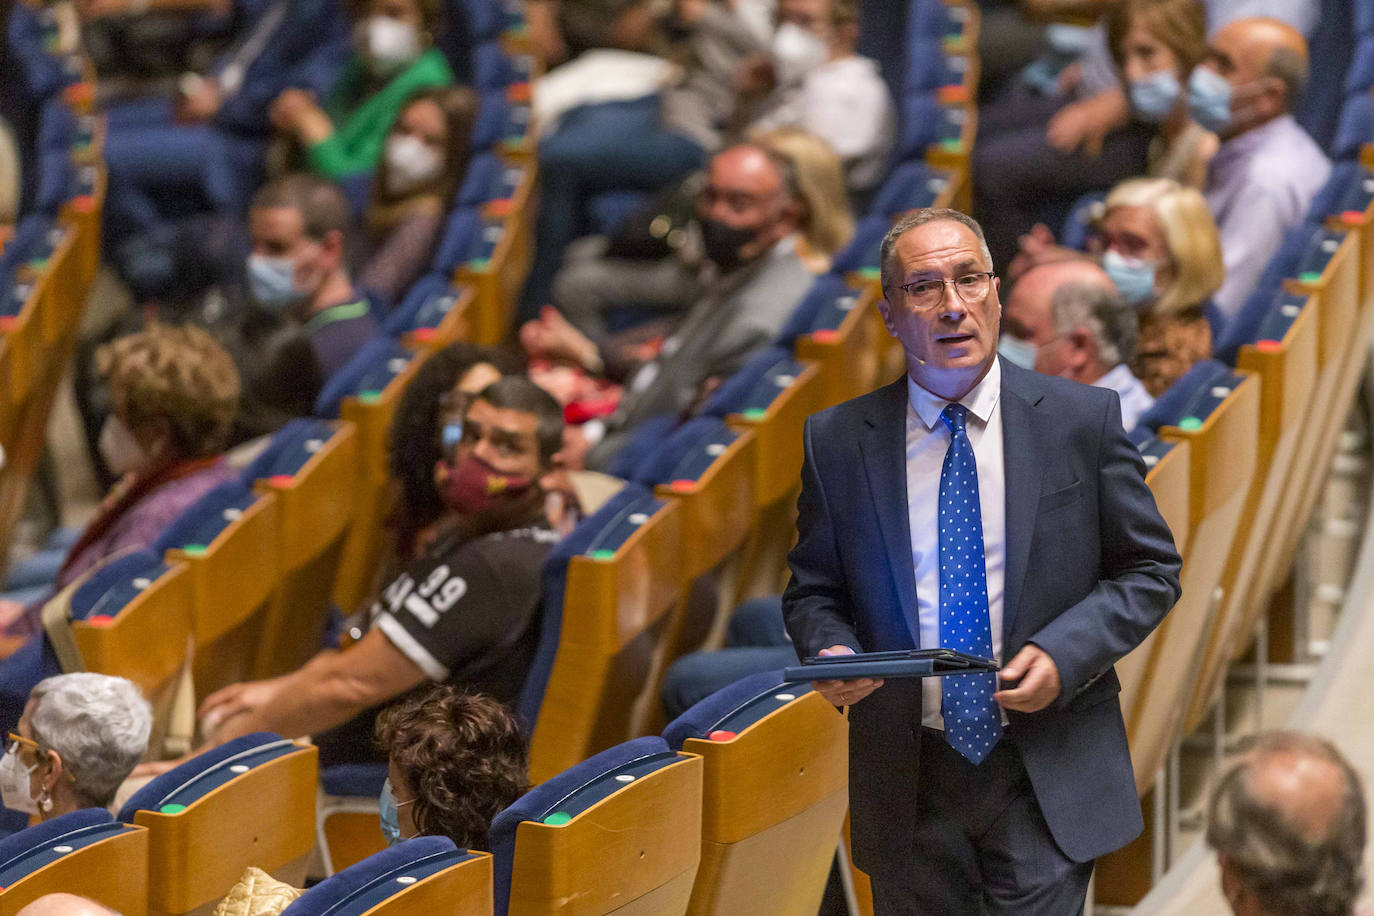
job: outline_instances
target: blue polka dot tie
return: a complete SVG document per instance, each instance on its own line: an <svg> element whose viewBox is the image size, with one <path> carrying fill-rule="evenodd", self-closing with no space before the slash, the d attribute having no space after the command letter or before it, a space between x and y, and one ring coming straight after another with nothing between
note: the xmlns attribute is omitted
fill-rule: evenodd
<svg viewBox="0 0 1374 916"><path fill-rule="evenodd" d="M939 487L939 630L942 647L986 658L993 657L976 460L966 429L966 407L950 403L940 416L951 432L951 442L944 461ZM948 743L972 763L980 764L1002 735L1000 712L992 696L996 688L994 673L952 675L942 678L942 714Z"/></svg>

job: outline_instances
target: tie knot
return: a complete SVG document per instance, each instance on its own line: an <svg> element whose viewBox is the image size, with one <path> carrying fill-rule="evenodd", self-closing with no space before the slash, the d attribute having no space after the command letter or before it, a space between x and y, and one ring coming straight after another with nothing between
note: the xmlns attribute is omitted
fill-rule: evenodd
<svg viewBox="0 0 1374 916"><path fill-rule="evenodd" d="M962 404L952 403L945 408L940 416L942 420L952 433L957 435L965 430L967 410Z"/></svg>

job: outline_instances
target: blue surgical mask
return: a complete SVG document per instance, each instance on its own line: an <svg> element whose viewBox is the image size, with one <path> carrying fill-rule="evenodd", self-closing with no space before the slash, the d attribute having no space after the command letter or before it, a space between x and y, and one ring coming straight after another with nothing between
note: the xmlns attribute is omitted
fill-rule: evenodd
<svg viewBox="0 0 1374 916"><path fill-rule="evenodd" d="M460 422L451 422L443 425L441 432L441 444L443 454L448 455L461 442L463 434L463 424Z"/></svg>
<svg viewBox="0 0 1374 916"><path fill-rule="evenodd" d="M397 804L388 778L385 782L379 797L379 817L381 833L389 846L395 846L401 839L398 818Z"/></svg>
<svg viewBox="0 0 1374 916"><path fill-rule="evenodd" d="M1034 372L1039 348L1029 342L1021 340L1004 333L999 339L998 350L999 355L1015 366Z"/></svg>
<svg viewBox="0 0 1374 916"><path fill-rule="evenodd" d="M1144 120L1154 123L1160 123L1166 120L1173 111L1182 90L1177 78L1170 70L1160 70L1140 80L1131 81L1129 88L1131 105L1134 111Z"/></svg>
<svg viewBox="0 0 1374 916"><path fill-rule="evenodd" d="M255 301L266 307L274 309L284 309L304 298L294 289L295 263L290 257L274 257L258 254L253 254L248 257L247 267L250 290Z"/></svg>
<svg viewBox="0 0 1374 916"><path fill-rule="evenodd" d="M1232 119L1231 106L1233 88L1227 80L1211 68L1199 66L1193 70L1189 80L1188 103L1190 113L1194 120L1208 130L1215 132L1225 131Z"/></svg>
<svg viewBox="0 0 1374 916"><path fill-rule="evenodd" d="M1154 262L1141 259L1129 259L1121 255L1112 248L1103 255L1102 266L1125 300L1132 305L1138 306L1153 299L1156 275L1156 266Z"/></svg>

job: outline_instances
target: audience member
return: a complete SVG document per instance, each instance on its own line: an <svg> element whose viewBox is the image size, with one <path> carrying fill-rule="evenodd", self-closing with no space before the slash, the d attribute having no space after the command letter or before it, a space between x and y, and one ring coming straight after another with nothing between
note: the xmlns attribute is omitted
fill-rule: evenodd
<svg viewBox="0 0 1374 916"><path fill-rule="evenodd" d="M1218 855L1223 891L1235 916L1352 916L1363 881L1363 853L1366 840L1366 806L1360 775L1332 743L1316 736L1295 732L1271 732L1254 737L1245 751L1221 776L1210 801L1206 840Z"/></svg>
<svg viewBox="0 0 1374 916"><path fill-rule="evenodd" d="M0 604L0 612L14 621L28 601L30 611L9 627L10 636L38 632L37 613L54 588L63 588L114 555L149 546L166 526L206 492L235 475L219 458L233 424L240 393L239 376L229 355L204 329L156 325L117 340L96 352L97 369L106 379L110 409L98 440L101 458L118 480L95 515L68 550L40 554L19 565L7 582L12 590Z"/></svg>
<svg viewBox="0 0 1374 916"><path fill-rule="evenodd" d="M722 145L725 128L734 121L740 96L739 81L749 75L744 62L767 49L731 4L685 0L675 0L668 28L681 34L689 62L676 77L668 76L651 60L648 79L637 73L634 95L618 95L613 101L581 104L568 110L552 125L546 120L538 154L541 185L534 260L521 300L522 316L528 318L550 301L551 283L568 245L586 231L586 207L591 195L608 190L658 191L696 170ZM588 15L604 23L606 41L619 49L642 52L649 50L653 22L644 15L650 6L645 0L561 0L561 16ZM556 68L547 79L559 76Z"/></svg>
<svg viewBox="0 0 1374 916"><path fill-rule="evenodd" d="M384 152L373 180L371 198L364 220L366 256L358 277L362 287L391 303L397 302L429 264L454 195L465 175L479 99L474 91L460 86L420 90L406 102L387 136Z"/></svg>
<svg viewBox="0 0 1374 916"><path fill-rule="evenodd" d="M379 799L382 831L389 844L421 835L449 837L459 849L489 849L488 835L492 819L528 789L526 740L514 716L496 700L446 684L413 694L379 714L376 725L377 742L388 755L388 779Z"/></svg>
<svg viewBox="0 0 1374 916"><path fill-rule="evenodd" d="M253 249L246 266L253 303L233 327L235 357L244 379L244 395L236 441L268 434L294 416L309 415L322 385L365 343L380 333L367 299L353 284L345 260L350 219L347 201L337 186L313 176L298 174L280 178L257 192L249 215Z"/></svg>
<svg viewBox="0 0 1374 916"><path fill-rule="evenodd" d="M699 299L706 283L701 235L693 217L704 176L695 174L645 208L629 217L613 237L591 236L575 241L565 254L565 264L554 280L553 305L575 328L603 349L613 352L640 346L644 340L670 333L685 312ZM829 268L832 256L849 243L855 229L840 163L825 141L794 127L751 134L750 141L787 159L795 170L799 194L798 255L811 272L823 275ZM609 334L608 322L619 309L654 315L625 333ZM613 355L606 362L618 362Z"/></svg>
<svg viewBox="0 0 1374 916"><path fill-rule="evenodd" d="M512 703L517 699L538 642L542 564L556 539L544 514L545 479L554 468L562 437L562 416L556 402L526 378L499 379L476 396L464 414L462 439L435 469L435 482L444 495L449 527L376 599L366 631L347 649L322 652L299 670L274 679L233 685L210 695L199 710L204 728L217 742L264 729L292 737L314 735L323 765L367 759L378 706L428 681L445 682L490 695L499 702Z"/></svg>
<svg viewBox="0 0 1374 916"><path fill-rule="evenodd" d="M435 483L434 468L461 441L463 416L474 395L504 376L519 375L523 368L519 359L506 351L459 341L431 354L421 365L402 393L390 430L389 463L391 474L399 488L399 499L389 523L394 537L394 554L397 561L408 564L438 534L434 526L445 514L443 495Z"/></svg>
<svg viewBox="0 0 1374 916"><path fill-rule="evenodd" d="M34 687L15 732L8 737L5 756L0 763L0 792L5 807L47 820L85 808L107 808L113 803L117 790L145 754L151 729L151 708L132 682L118 677L82 672L46 678Z"/></svg>
<svg viewBox="0 0 1374 916"><path fill-rule="evenodd" d="M267 142L272 132L268 108L275 97L290 88L322 96L336 80L349 58L349 40L343 5L337 0L271 0L257 17L244 17L244 26L231 36L228 47L205 72L185 73L173 97L158 95L115 101L105 107L107 130L102 152L109 179L104 214L111 248L136 239L138 245L170 243L176 231L176 219L195 207L242 215L253 190L262 182Z"/></svg>
<svg viewBox="0 0 1374 916"><path fill-rule="evenodd" d="M1206 201L1219 225L1226 280L1214 298L1218 309L1227 318L1235 316L1289 230L1303 219L1311 200L1330 175L1329 160L1291 115L1306 85L1308 66L1306 41L1296 29L1276 19L1253 18L1237 20L1216 32L1211 41L1208 58L1191 75L1188 96L1193 118L1222 138L1221 146L1212 162L1205 188Z"/></svg>
<svg viewBox="0 0 1374 916"><path fill-rule="evenodd" d="M1010 292L1003 315L1000 355L1023 368L1115 390L1120 398L1123 427L1129 432L1154 401L1128 366L1136 352L1137 316L1134 307L1125 302L1109 276L1099 266L1084 258L1043 263L1022 275Z"/></svg>
<svg viewBox="0 0 1374 916"><path fill-rule="evenodd" d="M1211 357L1213 342L1211 297L1222 284L1224 270L1217 230L1200 192L1163 178L1130 180L1117 186L1108 196L1101 225L1102 265L1128 303L1137 308L1139 325L1136 354L1130 368L1152 397L1158 397L1195 363Z"/></svg>
<svg viewBox="0 0 1374 916"><path fill-rule="evenodd" d="M407 99L421 88L450 85L454 78L446 58L432 45L440 23L440 0L351 0L350 11L356 54L332 89L323 108L305 89L286 89L270 105L271 124L302 149L311 172L333 180L375 169L382 157L386 135Z"/></svg>
<svg viewBox="0 0 1374 916"><path fill-rule="evenodd" d="M758 349L768 344L814 280L798 257L795 236L802 209L795 171L787 160L758 146L745 144L726 149L712 160L708 180L698 199L697 212L706 258L713 263L717 276L655 357L637 366L613 366L597 344L548 307L541 316L521 329L521 339L531 356L567 359L595 373L603 372L628 380L617 410L603 424L585 423L564 457L571 467L581 464L584 453L586 466L603 470L635 424L650 417L689 411L707 389L736 370Z"/></svg>
<svg viewBox="0 0 1374 916"><path fill-rule="evenodd" d="M66 893L53 893L40 897L19 910L17 916L121 916L117 913L90 899Z"/></svg>
<svg viewBox="0 0 1374 916"><path fill-rule="evenodd" d="M858 55L858 0L780 0L777 6L778 26L772 41L772 88L749 120L755 131L792 126L824 139L842 161L851 188L857 191L873 188L883 179L896 130L895 108L876 61Z"/></svg>
<svg viewBox="0 0 1374 916"><path fill-rule="evenodd" d="M1207 51L1205 8L1196 0L1129 0L1111 7L1104 18L1110 50L1125 87L1131 115L1139 121L1158 125L1158 133L1149 146L1147 174L1153 177L1168 177L1192 187L1202 187L1208 164L1219 146L1216 137L1190 117L1184 85L1195 66L1200 63Z"/></svg>
<svg viewBox="0 0 1374 916"><path fill-rule="evenodd" d="M844 172L834 150L824 138L796 126L753 131L748 140L777 153L789 161L796 172L801 212L798 221L798 240L799 254L808 268L818 276L829 271L832 257L848 245L854 235L854 220L845 186Z"/></svg>

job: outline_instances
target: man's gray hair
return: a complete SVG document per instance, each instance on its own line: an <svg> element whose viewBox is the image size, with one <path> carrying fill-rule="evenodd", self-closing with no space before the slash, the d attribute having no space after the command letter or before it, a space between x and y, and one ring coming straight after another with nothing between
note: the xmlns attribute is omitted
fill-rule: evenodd
<svg viewBox="0 0 1374 916"><path fill-rule="evenodd" d="M1264 69L1264 75L1279 79L1285 86L1285 111L1293 112L1306 88L1308 77L1308 68L1306 58L1289 48L1281 47L1273 51Z"/></svg>
<svg viewBox="0 0 1374 916"><path fill-rule="evenodd" d="M1103 284L1080 280L1074 280L1060 284L1053 292L1050 302L1052 323L1056 334L1067 334L1081 327L1087 327L1096 339L1099 358L1103 367L1109 370L1122 363L1129 362L1135 355L1137 341L1138 321L1136 312L1114 288Z"/></svg>
<svg viewBox="0 0 1374 916"><path fill-rule="evenodd" d="M899 284L902 275L900 265L895 263L894 250L898 239L907 232L928 223L940 221L952 221L964 225L976 236L988 271L995 270L990 252L982 228L976 220L960 211L948 208L924 208L909 212L898 219L883 238L880 249L880 282L885 295L891 300L891 293Z"/></svg>
<svg viewBox="0 0 1374 916"><path fill-rule="evenodd" d="M145 754L151 729L151 707L136 685L124 678L83 672L60 675L42 680L30 691L29 699L33 704L29 720L32 737L40 746L57 752L73 779L76 792L91 807L108 807L120 785Z"/></svg>
<svg viewBox="0 0 1374 916"><path fill-rule="evenodd" d="M1237 762L1224 772L1211 798L1206 839L1210 846L1227 858L1241 884L1265 903L1266 911L1277 916L1349 916L1363 883L1361 870L1366 824L1365 802L1359 775L1331 743L1314 735L1291 732L1275 732L1256 737ZM1264 756L1287 752L1327 761L1340 769L1344 777L1344 799L1324 838L1312 841L1274 806L1254 797L1250 784L1255 763Z"/></svg>

